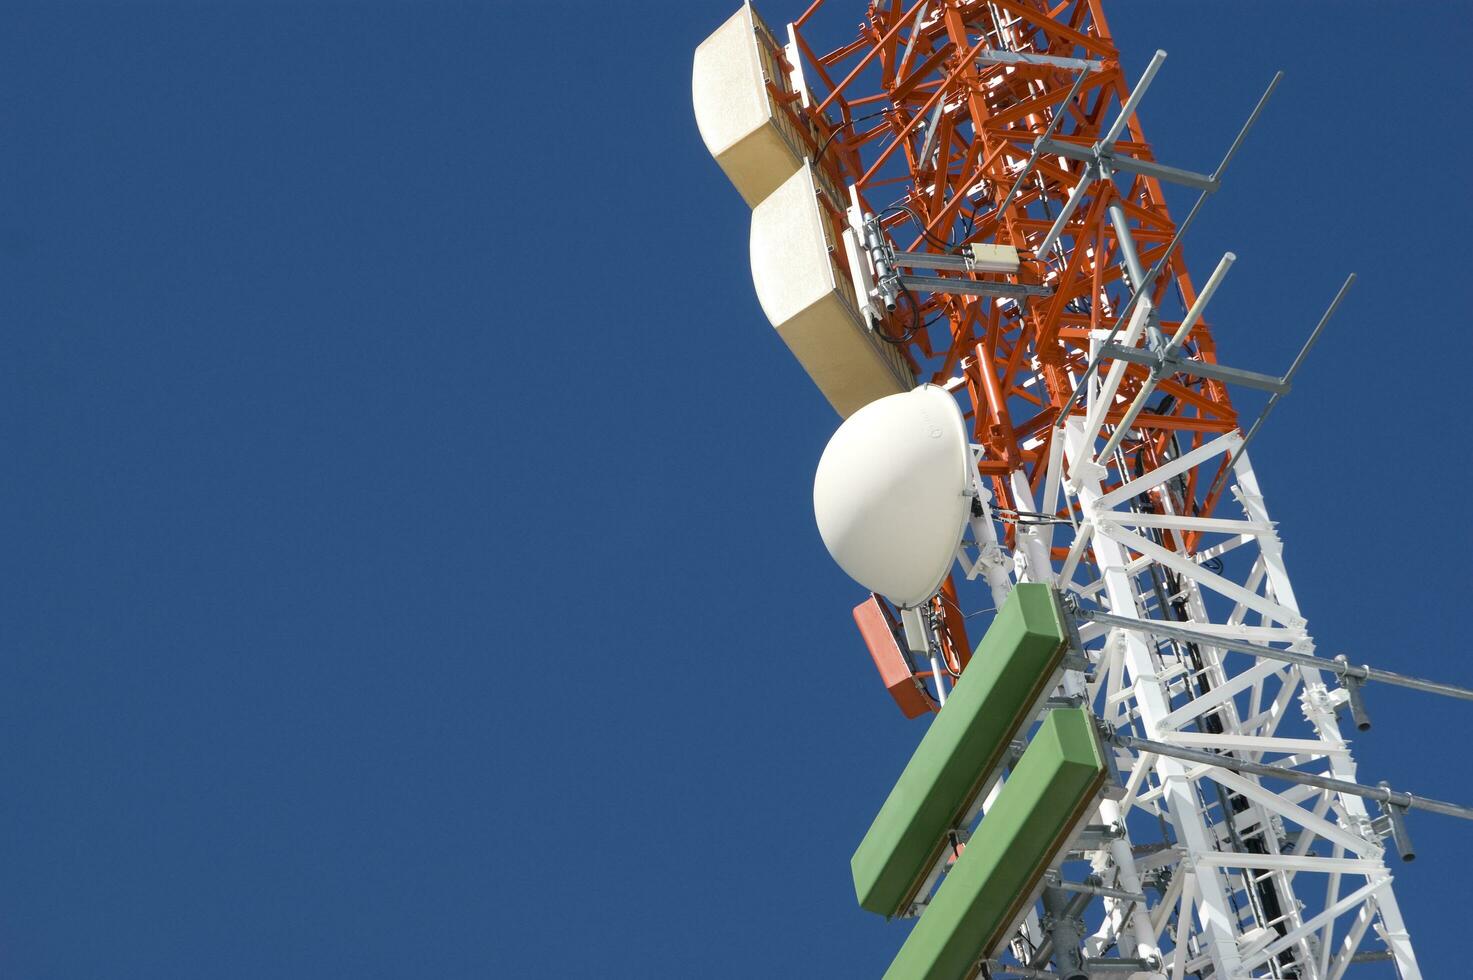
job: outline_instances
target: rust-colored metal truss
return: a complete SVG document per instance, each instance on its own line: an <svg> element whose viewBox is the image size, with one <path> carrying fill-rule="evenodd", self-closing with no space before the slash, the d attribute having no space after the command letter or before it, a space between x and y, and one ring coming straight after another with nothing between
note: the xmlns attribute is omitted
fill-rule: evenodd
<svg viewBox="0 0 1473 980"><path fill-rule="evenodd" d="M1090 358L1090 332L1109 328L1130 294L1108 208L1117 201L1128 220L1141 263L1149 269L1165 252L1176 231L1158 179L1130 174L1090 182L1084 162L1054 156L1039 157L1011 198L1038 139L1052 127L1055 141L1089 148L1120 111L1130 89L1098 0L1075 0L1052 6L1027 0L873 2L856 38L830 46L819 41L818 0L792 26L808 99L789 94L786 104L820 152L819 165L836 185L854 184L864 208L879 215L894 241L908 251L952 253L971 242L1016 246L1024 263L1013 281L1050 288L1049 297L1017 302L957 293L918 298L894 312L885 328L900 338L914 315L930 325L915 332L906 350L921 379L943 384L962 377L975 441L987 449L980 471L990 478L1002 509L1020 510L1011 477L1020 473L1039 498L1061 410L1083 416L1083 401L1071 398ZM1129 479L1118 468L1150 469L1169 453L1176 456L1236 427L1237 417L1223 383L1180 374L1159 381L1155 403L1136 419L1122 452L1102 463L1111 469L1106 488ZM1151 299L1157 310L1175 303L1184 311L1197 299L1181 250L1175 250L1153 283ZM1172 512L1207 516L1215 502L1195 480L1173 488ZM1048 254L1038 254L1056 215L1082 180L1088 182L1078 207ZM1132 114L1114 152L1154 160L1137 118ZM1190 358L1216 363L1210 325L1196 323L1183 349ZM1115 424L1149 372L1144 366L1129 365L1119 392L1121 406L1103 417ZM1023 52L1059 60L1044 64L984 61L994 51ZM998 277L942 270L939 276ZM1159 328L1169 336L1179 324L1162 320ZM1094 63L1087 69L1067 67L1065 61Z"/></svg>

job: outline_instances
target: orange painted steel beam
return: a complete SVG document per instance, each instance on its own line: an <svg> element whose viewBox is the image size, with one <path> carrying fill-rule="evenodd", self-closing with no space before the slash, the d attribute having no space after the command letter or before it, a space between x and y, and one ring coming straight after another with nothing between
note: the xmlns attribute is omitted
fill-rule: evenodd
<svg viewBox="0 0 1473 980"><path fill-rule="evenodd" d="M977 442L987 450L978 470L992 479L1001 507L1016 507L1008 475L1020 470L1036 494L1041 486L1053 426L1090 358L1091 332L1111 327L1130 294L1119 264L1121 250L1106 210L1112 202L1122 209L1145 268L1159 259L1176 229L1157 179L1130 175L1093 181L1081 161L1044 157L1020 177L1034 144L1060 116L1051 138L1063 143L1092 146L1121 110L1130 89L1098 0L931 0L927 4L873 0L855 37L820 33L826 12L815 2L795 25L799 51L829 91L810 113L813 131L833 134L832 162L839 182L854 185L862 207L881 216L888 233L908 251L947 253L974 242L1012 245L1024 260L1014 281L1052 289L1052 296L1021 302L955 294L918 297L918 312L931 321L906 347L921 376L940 382L961 373L957 390ZM1157 385L1156 401L1136 419L1135 435L1121 444L1134 465L1152 466L1191 441L1236 427L1236 414L1222 384L1179 374ZM1176 295L1184 310L1197 297L1179 249L1156 280L1150 297L1157 306ZM985 60L990 49L1089 61L1097 67L1076 87L1076 68ZM1069 194L1084 180L1083 197L1050 256L1036 253ZM1138 118L1130 117L1115 152L1155 160ZM1197 322L1184 345L1189 355L1214 363L1216 348L1207 322ZM1143 369L1131 369L1105 424L1117 423L1145 377ZM1207 514L1216 500L1193 500L1199 490L1191 482L1177 512ZM850 131L850 119L884 110L881 124L862 133ZM905 334L911 312L904 303L887 328L895 337Z"/></svg>

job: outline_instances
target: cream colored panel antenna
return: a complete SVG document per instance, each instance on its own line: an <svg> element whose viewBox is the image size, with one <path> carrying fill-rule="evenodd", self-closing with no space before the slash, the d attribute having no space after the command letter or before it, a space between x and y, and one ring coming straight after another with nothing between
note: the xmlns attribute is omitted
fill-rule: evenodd
<svg viewBox="0 0 1473 980"><path fill-rule="evenodd" d="M810 167L806 164L752 211L751 260L755 288L765 315L837 412L845 418L878 398L911 390L914 382L908 366L896 347L878 338L859 315L843 255L839 253L833 224L843 213L835 204L832 213L821 204L821 193Z"/></svg>
<svg viewBox="0 0 1473 980"><path fill-rule="evenodd" d="M974 267L979 271L1016 274L1021 266L1017 249L1011 246L994 244L974 244L968 246Z"/></svg>
<svg viewBox="0 0 1473 980"><path fill-rule="evenodd" d="M781 48L750 4L744 4L742 8L695 49L692 89L696 121L705 145L750 207L755 207L803 164L805 144L793 120L773 98L766 85L770 82L783 91L791 91L790 83L778 60Z"/></svg>

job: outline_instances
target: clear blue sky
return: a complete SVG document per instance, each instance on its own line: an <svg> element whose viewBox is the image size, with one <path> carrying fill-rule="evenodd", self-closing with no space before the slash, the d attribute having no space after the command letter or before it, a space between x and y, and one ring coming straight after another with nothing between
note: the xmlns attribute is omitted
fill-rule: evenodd
<svg viewBox="0 0 1473 980"><path fill-rule="evenodd" d="M0 45L0 423L3 427L0 738L0 976L22 978L864 977L882 972L901 934L854 906L848 856L920 733L884 696L848 616L860 592L827 560L810 519L810 475L836 420L763 321L747 274L747 211L700 145L688 104L691 50L735 5L702 3L560 5L557 14L513 4L7 5ZM1200 279L1225 248L1241 256L1213 311L1225 361L1266 371L1283 367L1347 270L1360 284L1254 452L1319 649L1465 683L1468 591L1467 276L1470 7L1450 4L1115 4L1112 23L1133 72L1158 45L1172 53L1142 113L1162 160L1205 169L1215 160L1275 68L1289 77L1187 245ZM1423 695L1375 692L1376 729L1357 741L1364 776L1469 801L1468 710ZM1426 815L1411 824L1422 859L1396 871L1404 910L1431 978L1463 971L1470 827ZM830 0L831 16L858 22L861 0ZM763 8L779 24L802 5L784 0Z"/></svg>

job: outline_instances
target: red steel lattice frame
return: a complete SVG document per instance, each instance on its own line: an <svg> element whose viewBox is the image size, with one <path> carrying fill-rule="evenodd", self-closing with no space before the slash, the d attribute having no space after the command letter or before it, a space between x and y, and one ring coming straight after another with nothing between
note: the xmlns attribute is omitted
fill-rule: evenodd
<svg viewBox="0 0 1473 980"><path fill-rule="evenodd" d="M853 183L866 210L894 195L904 209L882 216L897 245L908 251L948 251L974 241L1013 245L1024 261L1014 281L1049 287L1053 295L1023 305L960 294L935 294L920 302L919 314L934 325L916 333L906 350L921 379L940 384L961 375L975 441L987 449L981 468L1003 508L1019 509L1008 478L1020 470L1039 498L1057 422L1088 362L1091 332L1109 328L1129 293L1118 259L1120 245L1106 209L1117 201L1132 224L1131 235L1147 269L1163 256L1176 230L1158 180L1144 176L1092 181L1050 255L1036 253L1063 202L1086 175L1085 162L1042 156L1005 210L998 210L1055 113L1063 113L1053 139L1090 147L1120 111L1130 89L1098 0L1073 0L1053 6L1028 0L872 2L858 37L819 55L811 41L819 0L794 23L794 38L811 104L787 94L786 105L821 152L818 166L839 186ZM1148 468L1237 426L1237 416L1223 384L1178 373L1157 383L1165 407L1140 414L1120 458ZM1197 299L1182 253L1177 249L1154 281L1151 299L1159 309L1174 286L1183 311ZM1052 65L988 63L977 59L988 48L1098 62L1074 90L1076 71ZM1159 491L1174 494L1173 512L1207 515L1215 503L1192 471L1185 486ZM1132 363L1105 424L1117 423L1149 370ZM1155 160L1134 114L1114 149L1120 154ZM1195 359L1216 363L1210 325L1202 320L1191 330L1184 350ZM923 161L921 133L940 104L932 142L939 150ZM911 311L901 309L887 327L897 337ZM1115 458L1107 485L1125 482ZM1169 336L1179 324L1164 319L1160 328ZM1075 400L1070 414L1084 416L1083 400Z"/></svg>

